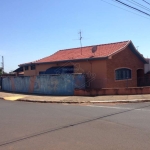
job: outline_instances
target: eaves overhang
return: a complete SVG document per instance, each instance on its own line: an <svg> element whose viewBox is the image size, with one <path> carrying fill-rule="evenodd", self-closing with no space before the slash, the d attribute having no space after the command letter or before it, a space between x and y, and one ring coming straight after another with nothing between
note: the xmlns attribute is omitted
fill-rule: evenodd
<svg viewBox="0 0 150 150"><path fill-rule="evenodd" d="M144 58L142 54L137 51L131 40L129 41L128 42L125 46L114 53L113 53L108 56L113 56L122 51L128 47L129 47L132 52L145 64L148 64L148 61Z"/></svg>
<svg viewBox="0 0 150 150"><path fill-rule="evenodd" d="M132 41L131 41L128 46L129 46L129 47L134 54L145 64L148 64L148 61L144 58L142 54L138 52L138 51L133 44Z"/></svg>
<svg viewBox="0 0 150 150"><path fill-rule="evenodd" d="M40 63L36 62L33 62L19 65L19 67L21 67L33 65L47 64L61 63L72 62L85 61L97 60L101 60L108 59L108 56L104 57L96 57L96 59L93 55L93 57L83 59L79 59L65 60L56 61L48 62L38 62Z"/></svg>

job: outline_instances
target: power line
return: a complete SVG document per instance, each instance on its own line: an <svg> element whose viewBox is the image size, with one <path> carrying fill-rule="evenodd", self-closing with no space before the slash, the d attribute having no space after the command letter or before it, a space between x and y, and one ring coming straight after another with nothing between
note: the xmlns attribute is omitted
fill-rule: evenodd
<svg viewBox="0 0 150 150"><path fill-rule="evenodd" d="M150 8L147 7L133 0L126 0L133 4L137 5L137 6L147 10L148 11L150 11Z"/></svg>
<svg viewBox="0 0 150 150"><path fill-rule="evenodd" d="M127 4L119 0L113 0L125 6L135 10L148 16L150 16L150 14L147 13L141 10Z"/></svg>
<svg viewBox="0 0 150 150"><path fill-rule="evenodd" d="M148 19L148 20L150 19L146 17L138 14L136 13L123 8L115 5L104 0L100 0L108 4L118 8L126 11L141 17L144 18Z"/></svg>
<svg viewBox="0 0 150 150"><path fill-rule="evenodd" d="M144 0L143 0L144 2L150 5L150 3Z"/></svg>

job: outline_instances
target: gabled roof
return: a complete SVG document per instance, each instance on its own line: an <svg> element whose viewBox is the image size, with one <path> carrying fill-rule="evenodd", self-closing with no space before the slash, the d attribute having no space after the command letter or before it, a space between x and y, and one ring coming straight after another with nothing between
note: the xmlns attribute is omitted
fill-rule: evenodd
<svg viewBox="0 0 150 150"><path fill-rule="evenodd" d="M110 56L114 55L119 52L126 48L126 47L130 45L132 47L133 53L134 51L136 55L138 55L143 62L146 63L146 61L144 57L137 51L131 41L123 41L121 42L113 43L97 45L83 47L73 48L64 50L60 50L53 54L49 56L36 61L19 65L19 66L23 66L31 64L51 63L58 62L73 61L82 60L89 59L87 60L96 59L105 59L109 57ZM97 49L95 53L92 53L92 48L94 47L96 46L96 50Z"/></svg>

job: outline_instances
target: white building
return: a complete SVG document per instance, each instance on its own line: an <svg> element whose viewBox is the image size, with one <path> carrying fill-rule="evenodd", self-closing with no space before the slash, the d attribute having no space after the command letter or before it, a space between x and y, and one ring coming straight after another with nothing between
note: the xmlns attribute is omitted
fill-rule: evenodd
<svg viewBox="0 0 150 150"><path fill-rule="evenodd" d="M146 59L148 62L148 64L145 64L144 67L144 72L145 74L150 71L150 58Z"/></svg>

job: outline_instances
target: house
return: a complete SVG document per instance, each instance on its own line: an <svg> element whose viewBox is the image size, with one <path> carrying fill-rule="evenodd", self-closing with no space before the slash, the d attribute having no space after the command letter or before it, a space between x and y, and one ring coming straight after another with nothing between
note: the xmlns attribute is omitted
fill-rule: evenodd
<svg viewBox="0 0 150 150"><path fill-rule="evenodd" d="M60 50L53 54L39 60L27 63L21 64L19 66L24 72L24 76L31 76L47 74L76 73L82 73L86 75L87 79L87 87L92 88L109 88L132 87L136 87L138 84L138 78L144 76L144 65L147 61L136 49L132 42L133 41L124 41L120 42L105 44L96 45L69 49L64 50Z"/></svg>
<svg viewBox="0 0 150 150"><path fill-rule="evenodd" d="M24 76L23 67L21 67L17 68L17 69L12 72L15 73L16 76Z"/></svg>
<svg viewBox="0 0 150 150"><path fill-rule="evenodd" d="M148 58L146 59L148 63L144 65L144 73L147 74L148 73L149 75L150 71L150 58Z"/></svg>

